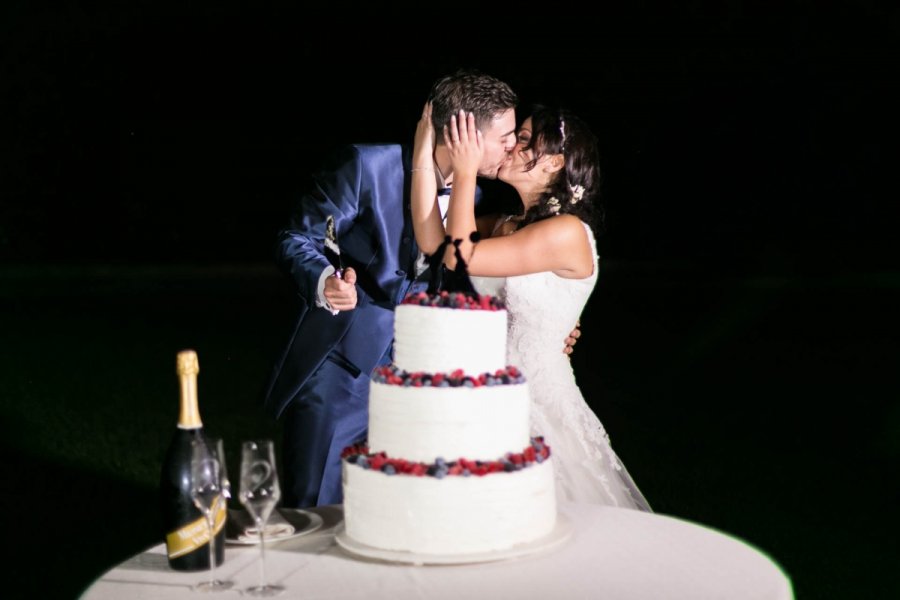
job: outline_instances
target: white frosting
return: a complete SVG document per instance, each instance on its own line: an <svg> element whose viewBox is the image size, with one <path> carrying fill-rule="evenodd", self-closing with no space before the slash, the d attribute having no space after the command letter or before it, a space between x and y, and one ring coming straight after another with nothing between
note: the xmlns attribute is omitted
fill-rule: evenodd
<svg viewBox="0 0 900 600"><path fill-rule="evenodd" d="M371 452L384 451L388 456L430 463L439 457L452 461L462 458L473 460L495 460L510 452L519 452L530 444L529 425L529 397L527 384L484 386L476 388L456 387L406 387L373 382L370 386L368 446Z"/></svg>
<svg viewBox="0 0 900 600"><path fill-rule="evenodd" d="M361 543L382 549L429 554L464 554L504 549L548 535L555 525L556 509L552 459L515 472L490 474L485 476L448 476L443 478L391 475L343 463L344 515L347 535Z"/></svg>
<svg viewBox="0 0 900 600"><path fill-rule="evenodd" d="M506 311L456 309L404 304L395 309L395 320L394 365L408 372L447 373L460 368L467 374L476 376L486 372L492 373L506 366Z"/></svg>
<svg viewBox="0 0 900 600"><path fill-rule="evenodd" d="M426 554L455 555L501 550L545 536L553 530L556 518L556 497L551 459L518 471L444 478L391 475L343 462L344 515L347 535L360 543L382 549ZM460 458L491 461L529 446L529 396L527 384L469 387L406 387L372 382L370 389L368 449L394 458L430 463L441 457L449 463ZM407 372L448 373L458 369L472 377L506 368L506 312L400 305L395 312L394 365Z"/></svg>

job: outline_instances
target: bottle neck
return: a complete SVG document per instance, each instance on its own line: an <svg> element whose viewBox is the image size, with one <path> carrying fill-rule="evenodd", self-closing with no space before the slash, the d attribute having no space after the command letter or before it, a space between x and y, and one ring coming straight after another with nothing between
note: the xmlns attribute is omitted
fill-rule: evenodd
<svg viewBox="0 0 900 600"><path fill-rule="evenodd" d="M178 428L188 430L202 428L198 405L197 384L197 379L196 374L188 373L180 375L180 389L181 401Z"/></svg>

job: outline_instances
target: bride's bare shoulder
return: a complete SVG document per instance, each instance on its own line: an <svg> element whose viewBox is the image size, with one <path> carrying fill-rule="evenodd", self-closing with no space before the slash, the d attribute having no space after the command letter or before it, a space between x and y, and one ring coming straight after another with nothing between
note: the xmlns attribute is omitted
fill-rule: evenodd
<svg viewBox="0 0 900 600"><path fill-rule="evenodd" d="M585 229L583 221L574 215L569 214L566 214L544 219L528 225L520 231L530 230L534 233L544 236L552 236L560 241L567 240L575 242L585 239Z"/></svg>

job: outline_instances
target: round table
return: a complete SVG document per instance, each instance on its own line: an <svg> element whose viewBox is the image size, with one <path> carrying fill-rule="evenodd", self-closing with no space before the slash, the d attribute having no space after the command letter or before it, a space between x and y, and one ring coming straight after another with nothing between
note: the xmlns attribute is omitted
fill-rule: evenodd
<svg viewBox="0 0 900 600"><path fill-rule="evenodd" d="M339 505L310 509L322 517L325 524L315 532L266 545L266 568L269 580L288 588L282 598L326 599L375 598L453 598L570 598L699 600L706 599L788 600L794 597L789 579L772 559L739 539L681 519L624 509L584 504L561 504L560 511L572 526L572 538L550 551L509 560L462 565L418 566L375 561L352 556L335 543L335 534L342 526L342 510ZM169 569L163 543L120 563L94 582L82 595L85 600L165 598L198 599L191 586L208 578L207 572L185 573ZM235 590L217 597L237 597L241 590L259 583L259 546L228 546L218 577L236 582Z"/></svg>

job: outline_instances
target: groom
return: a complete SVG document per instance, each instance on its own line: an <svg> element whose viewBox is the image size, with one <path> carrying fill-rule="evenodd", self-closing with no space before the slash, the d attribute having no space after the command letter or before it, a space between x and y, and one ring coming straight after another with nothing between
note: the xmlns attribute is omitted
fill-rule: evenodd
<svg viewBox="0 0 900 600"><path fill-rule="evenodd" d="M299 314L286 347L273 370L265 398L266 410L284 421L282 456L284 477L283 504L288 507L304 507L342 502L340 456L343 448L365 438L367 432L369 375L376 366L390 362L394 308L411 289L417 274L418 252L410 218L411 148L399 145L355 145L345 148L330 167L316 177L314 188L300 198L287 229L279 234L278 263L297 285ZM492 179L516 144L515 95L507 84L489 76L471 72L459 72L438 80L431 89L432 117L437 132L460 110L475 112L477 127L483 132L484 154L478 175ZM344 270L338 275L323 254L326 218L333 216ZM439 143L434 152L434 174L440 189L452 183L451 163L446 147Z"/></svg>

